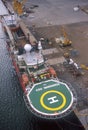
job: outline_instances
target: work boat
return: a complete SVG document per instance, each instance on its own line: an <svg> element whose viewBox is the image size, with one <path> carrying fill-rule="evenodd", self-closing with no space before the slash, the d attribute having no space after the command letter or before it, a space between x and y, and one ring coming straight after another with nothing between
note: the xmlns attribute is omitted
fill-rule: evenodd
<svg viewBox="0 0 88 130"><path fill-rule="evenodd" d="M10 29L11 33L10 34L8 33L10 35L10 42L12 37L13 40L12 39L13 44L7 41L8 50L10 51L10 54L12 58L12 62L15 69L20 82L22 88L24 92L24 97L23 95L26 104L29 110L35 115L41 118L48 119L56 119L61 118L68 115L75 107L77 101L76 94L74 90L71 85L65 81L58 79L56 72L53 67L48 64L47 63L44 58L42 52L42 46L41 41L31 44L27 38L27 34L25 38L25 36L23 32L20 27L24 27L19 25L19 27L15 29ZM7 29L7 33L8 32L9 26L5 26L5 32ZM26 35L26 30L25 33ZM14 40L15 38L15 42Z"/></svg>

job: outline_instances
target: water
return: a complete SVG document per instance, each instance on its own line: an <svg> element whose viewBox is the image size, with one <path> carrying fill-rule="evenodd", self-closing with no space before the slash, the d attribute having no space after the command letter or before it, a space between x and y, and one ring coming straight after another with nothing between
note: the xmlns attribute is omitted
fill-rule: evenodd
<svg viewBox="0 0 88 130"><path fill-rule="evenodd" d="M0 130L30 130L28 129L32 126L30 125L31 119L31 114L30 116L29 112L26 107L23 100L23 94L22 90L18 81L18 79L13 70L11 59L9 54L6 48L6 46L5 39L0 39Z"/></svg>
<svg viewBox="0 0 88 130"><path fill-rule="evenodd" d="M51 121L53 122L48 121L40 120L34 117L28 110L24 102L23 97L23 92L20 85L17 77L15 72L14 71L12 64L11 58L6 48L6 46L5 37L1 34L3 34L1 31L0 36L0 130L46 130L52 129L50 130L75 130L73 129L79 130L83 130L82 126L81 125L77 119L74 115L73 112L71 115L69 119L65 118L61 119L63 120ZM2 30L1 28L0 31Z"/></svg>

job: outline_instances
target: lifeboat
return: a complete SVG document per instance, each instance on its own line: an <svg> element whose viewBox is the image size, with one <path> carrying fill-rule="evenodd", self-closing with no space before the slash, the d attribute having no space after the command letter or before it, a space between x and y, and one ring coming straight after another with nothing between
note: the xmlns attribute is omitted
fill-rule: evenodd
<svg viewBox="0 0 88 130"><path fill-rule="evenodd" d="M27 74L22 74L22 78L23 82L26 86L27 83L28 85L29 79Z"/></svg>

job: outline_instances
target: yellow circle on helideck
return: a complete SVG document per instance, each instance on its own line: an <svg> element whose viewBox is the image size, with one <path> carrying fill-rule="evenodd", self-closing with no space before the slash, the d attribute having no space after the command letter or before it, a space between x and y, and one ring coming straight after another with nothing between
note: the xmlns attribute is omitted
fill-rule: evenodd
<svg viewBox="0 0 88 130"><path fill-rule="evenodd" d="M63 93L59 92L60 91L51 90L49 91L48 91L43 94L42 95L40 99L40 102L41 104L46 110L55 111L61 110L65 105L66 103L66 98ZM44 101L44 97L48 94L50 93L56 93L62 97L63 98L63 102L62 103L59 107L53 108L49 107L45 105L43 99Z"/></svg>

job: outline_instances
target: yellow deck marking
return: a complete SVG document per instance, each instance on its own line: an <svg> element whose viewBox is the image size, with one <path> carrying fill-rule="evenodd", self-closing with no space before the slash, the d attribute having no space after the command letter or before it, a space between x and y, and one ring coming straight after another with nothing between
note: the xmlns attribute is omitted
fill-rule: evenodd
<svg viewBox="0 0 88 130"><path fill-rule="evenodd" d="M59 92L60 91L51 90L49 91L48 91L42 94L41 99L40 97L40 102L41 104L46 110L55 111L61 110L65 105L66 103L66 98L63 93ZM54 108L49 107L45 105L43 99L44 101L44 97L48 94L50 93L56 93L62 97L63 99L63 100L62 104L58 107Z"/></svg>

